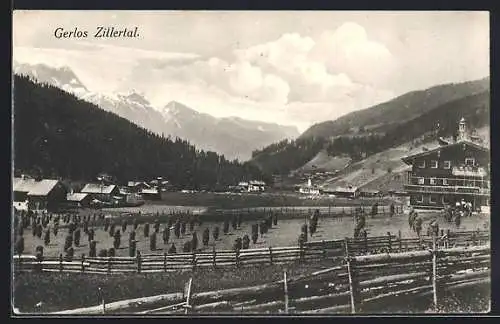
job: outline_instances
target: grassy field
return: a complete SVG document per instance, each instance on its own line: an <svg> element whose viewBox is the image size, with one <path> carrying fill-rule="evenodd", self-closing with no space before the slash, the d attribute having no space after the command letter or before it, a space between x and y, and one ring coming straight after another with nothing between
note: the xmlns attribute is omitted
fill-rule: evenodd
<svg viewBox="0 0 500 324"><path fill-rule="evenodd" d="M273 207L296 206L326 206L330 205L346 206L371 205L376 201L381 201L380 198L372 199L368 198L352 200L343 198L331 197L325 195L315 199L306 199L306 196L296 192L272 191L260 193L226 193L204 192L189 193L175 192L163 192L161 201L147 203L152 204L178 206L201 206L203 207L227 209L256 207ZM393 200L389 199L384 199L382 203L386 203Z"/></svg>
<svg viewBox="0 0 500 324"><path fill-rule="evenodd" d="M38 312L50 312L98 305L97 290L101 288L106 301L108 302L172 293L182 292L185 284L192 275L193 281L193 293L257 285L280 280L285 269L290 277L308 273L331 266L327 260L313 264L291 264L286 266L278 265L265 265L248 268L216 270L208 269L200 269L195 272L173 273L98 275L89 274L51 273L22 273L14 275L14 305L19 308L21 312L34 312L36 303L43 302L43 306ZM488 284L444 293L440 298L440 313L466 313L485 312L489 310L491 290ZM409 296L399 296L374 302L365 303L362 308L363 313L434 313L432 306L432 296L419 297Z"/></svg>
<svg viewBox="0 0 500 324"><path fill-rule="evenodd" d="M41 301L44 305L43 312L49 312L97 305L97 291L99 287L104 291L104 295L107 302L150 296L183 291L185 283L193 276L193 292L208 291L256 285L281 280L285 268L291 277L312 272L321 269L332 266L331 262L326 260L315 264L269 265L265 265L231 270L226 268L222 270L204 269L200 268L196 272L136 274L101 275L95 274L49 273L20 273L14 275L14 305L19 308L21 312L32 312L36 304Z"/></svg>
<svg viewBox="0 0 500 324"><path fill-rule="evenodd" d="M242 237L247 233L251 238L251 227L256 221L243 221L240 228L234 229L230 226L229 234L222 234L223 222L203 222L201 226L195 224L194 229L197 233L200 249L211 251L214 245L218 249L231 249L237 237ZM259 238L256 244L250 243L250 248L256 248L284 246L295 246L304 220L300 219L279 219L277 226L272 227L268 232ZM379 236L386 235L388 231L396 236L400 230L402 237L416 237L416 234L409 229L407 215L400 214L393 217L385 216L367 217L366 222L367 231L369 236ZM345 237L352 237L354 229L354 222L352 216L345 216L341 218L322 215L319 220L317 232L309 240L322 240L341 239ZM164 245L162 238L162 232L167 224L162 224L157 235L157 250L151 251L149 247L149 237L144 237L144 224L140 224L136 231L137 249L143 253L165 253L173 242L179 253L182 249L183 244L192 238L192 234L189 230L189 226L186 226L186 233L178 238L174 236L173 230L170 230L170 241ZM51 230L51 243L44 247L44 256L58 256L61 252L64 256L63 248L65 238L68 232L68 228L60 228L56 237ZM97 252L101 249L108 249L113 246L113 239L103 226L94 227L97 244ZM43 239L32 235L30 227L24 231L25 247L25 254L35 254L36 245L44 245ZM483 224L489 217L476 215L470 218L464 218L459 230L474 230L478 228L483 229ZM116 256L128 256L128 242L129 232L133 230L133 225L128 225L121 238L121 248L116 251ZM89 255L89 246L87 237L82 230L80 246L74 246L75 256L80 257L81 254ZM458 229L452 224L446 223L443 219L439 219L440 229L456 231ZM210 240L208 246L202 246L202 233L207 227L210 232ZM426 224L433 218L434 214L421 214L424 219L423 229L426 230ZM212 234L213 230L217 225L220 230L219 240L214 241ZM152 224L150 224L150 234L154 231ZM116 228L122 230L118 222Z"/></svg>

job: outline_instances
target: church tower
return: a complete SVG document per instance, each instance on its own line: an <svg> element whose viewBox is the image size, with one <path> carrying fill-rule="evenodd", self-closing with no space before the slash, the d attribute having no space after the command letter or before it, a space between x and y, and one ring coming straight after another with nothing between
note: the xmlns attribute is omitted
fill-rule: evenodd
<svg viewBox="0 0 500 324"><path fill-rule="evenodd" d="M457 141L461 141L468 140L469 138L468 134L467 129L465 118L462 117L459 123Z"/></svg>

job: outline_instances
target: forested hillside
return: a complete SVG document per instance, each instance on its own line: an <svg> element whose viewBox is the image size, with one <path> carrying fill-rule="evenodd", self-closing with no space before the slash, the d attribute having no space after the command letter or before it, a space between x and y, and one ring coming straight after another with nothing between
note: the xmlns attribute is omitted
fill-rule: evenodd
<svg viewBox="0 0 500 324"><path fill-rule="evenodd" d="M452 136L456 134L459 119L464 117L471 128L478 128L489 124L490 104L490 91L486 90L472 95L445 103L414 118L397 123L393 122L384 132L371 132L366 130L355 132L349 132L333 137L314 136L310 137L301 137L295 141L289 142L284 141L270 146L260 151L254 151L253 159L257 165L267 172L275 172L279 165L283 166L280 173L285 174L295 169L299 168L316 155L321 149L325 149L329 156L349 156L353 162L358 161L366 157L410 141L425 134L432 134L437 140L437 136ZM404 106L399 109L406 109Z"/></svg>
<svg viewBox="0 0 500 324"><path fill-rule="evenodd" d="M425 90L410 92L391 100L369 108L353 112L332 121L328 121L316 124L312 126L301 135L301 138L314 137L331 137L345 134L355 129L363 128L368 129L375 128L384 131L402 122L410 120L427 113L444 104L487 91L489 91L490 78L488 77L482 79L468 82L439 85Z"/></svg>
<svg viewBox="0 0 500 324"><path fill-rule="evenodd" d="M46 177L59 177L77 180L91 180L102 171L113 175L122 182L135 179L147 179L159 176L166 178L179 187L197 189L208 188L212 189L225 185L234 184L243 179L263 179L259 169L247 163L241 164L236 161L229 161L215 153L198 150L187 141L177 139L173 140L156 135L114 114L101 110L97 106L81 100L53 86L35 83L26 77L16 76L14 81L14 165L16 172L37 172Z"/></svg>

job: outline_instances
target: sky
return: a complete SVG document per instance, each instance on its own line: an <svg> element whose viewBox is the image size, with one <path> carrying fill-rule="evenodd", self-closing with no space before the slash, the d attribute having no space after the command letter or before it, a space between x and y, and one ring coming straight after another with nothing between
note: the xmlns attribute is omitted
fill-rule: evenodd
<svg viewBox="0 0 500 324"><path fill-rule="evenodd" d="M342 115L383 102L410 91L425 89L439 84L479 79L489 75L489 12L405 11L392 12L362 11L65 11L15 11L13 15L13 59L20 63L43 63L54 67L69 66L90 91L106 93L136 91L142 94L156 107L162 107L173 100L183 103L196 110L219 117L232 116L296 126L301 132L314 123L334 119ZM134 38L92 38L98 26L113 26L117 28L138 28L139 37ZM88 38L58 38L54 36L56 29L88 31Z"/></svg>

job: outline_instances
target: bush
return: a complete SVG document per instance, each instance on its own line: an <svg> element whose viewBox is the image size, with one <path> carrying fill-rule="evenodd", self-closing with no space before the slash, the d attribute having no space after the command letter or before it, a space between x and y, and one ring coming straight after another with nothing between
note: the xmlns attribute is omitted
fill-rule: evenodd
<svg viewBox="0 0 500 324"><path fill-rule="evenodd" d="M162 236L164 244L167 244L169 240L170 234L170 229L167 227L165 227L163 231Z"/></svg>
<svg viewBox="0 0 500 324"><path fill-rule="evenodd" d="M226 220L224 220L223 229L223 233L226 234L229 232L229 222L226 218Z"/></svg>
<svg viewBox="0 0 500 324"><path fill-rule="evenodd" d="M109 229L109 233L110 237L113 237L115 233L115 229L116 225L115 224L111 224Z"/></svg>
<svg viewBox="0 0 500 324"><path fill-rule="evenodd" d="M181 224L181 233L183 236L186 232L186 224L187 223L183 222Z"/></svg>
<svg viewBox="0 0 500 324"><path fill-rule="evenodd" d="M116 253L115 252L115 248L112 247L108 249L107 256L110 257L115 257Z"/></svg>
<svg viewBox="0 0 500 324"><path fill-rule="evenodd" d="M168 251L168 254L176 254L176 247L174 243L172 243L172 244Z"/></svg>
<svg viewBox="0 0 500 324"><path fill-rule="evenodd" d="M107 217L104 222L104 231L108 231L110 225L110 221Z"/></svg>
<svg viewBox="0 0 500 324"><path fill-rule="evenodd" d="M21 236L19 236L16 241L15 246L15 250L16 254L21 255L24 251L24 238Z"/></svg>
<svg viewBox="0 0 500 324"><path fill-rule="evenodd" d="M150 249L151 251L155 251L156 249L156 234L157 233L153 232L150 237Z"/></svg>
<svg viewBox="0 0 500 324"><path fill-rule="evenodd" d="M129 241L131 240L135 240L136 236L136 232L135 231L131 231L129 234Z"/></svg>
<svg viewBox="0 0 500 324"><path fill-rule="evenodd" d="M179 238L180 236L180 231L181 225L179 219L175 224L174 231L174 236L175 234L176 238Z"/></svg>
<svg viewBox="0 0 500 324"><path fill-rule="evenodd" d="M68 234L65 239L64 247L64 251L67 251L70 247L71 249L71 247L73 243L73 236L70 234Z"/></svg>
<svg viewBox="0 0 500 324"><path fill-rule="evenodd" d="M71 247L66 250L65 261L72 261L74 256L74 251L73 247Z"/></svg>
<svg viewBox="0 0 500 324"><path fill-rule="evenodd" d="M149 231L150 227L149 223L145 223L144 226L144 237L149 237Z"/></svg>
<svg viewBox="0 0 500 324"><path fill-rule="evenodd" d="M88 221L85 221L83 224L83 232L86 234L88 234Z"/></svg>
<svg viewBox="0 0 500 324"><path fill-rule="evenodd" d="M95 232L93 228L91 228L90 230L89 228L88 235L88 240L89 242L93 240L94 240Z"/></svg>
<svg viewBox="0 0 500 324"><path fill-rule="evenodd" d="M46 230L45 232L44 239L44 244L47 245L50 243L50 230Z"/></svg>
<svg viewBox="0 0 500 324"><path fill-rule="evenodd" d="M136 255L136 241L134 240L129 240L129 256L131 257L135 257Z"/></svg>
<svg viewBox="0 0 500 324"><path fill-rule="evenodd" d="M235 242L233 246L233 249L236 251L238 251L242 249L242 240L241 238L237 238L236 237Z"/></svg>
<svg viewBox="0 0 500 324"><path fill-rule="evenodd" d="M76 228L76 224L74 222L70 222L68 226L69 235L70 234L72 235Z"/></svg>
<svg viewBox="0 0 500 324"><path fill-rule="evenodd" d="M107 257L108 255L108 251L105 249L101 249L99 252L98 256L101 257Z"/></svg>
<svg viewBox="0 0 500 324"><path fill-rule="evenodd" d="M188 253L186 252L191 252L191 249L192 241L186 241L183 246L183 252Z"/></svg>
<svg viewBox="0 0 500 324"><path fill-rule="evenodd" d="M158 220L156 220L154 224L154 229L156 233L158 233L160 228L160 221Z"/></svg>
<svg viewBox="0 0 500 324"><path fill-rule="evenodd" d="M116 232L114 234L114 238L113 245L115 249L118 249L120 247L121 239L121 235L120 230L116 230Z"/></svg>
<svg viewBox="0 0 500 324"><path fill-rule="evenodd" d="M137 230L139 223L138 219L136 219L138 218L134 219L133 224L134 230Z"/></svg>
<svg viewBox="0 0 500 324"><path fill-rule="evenodd" d="M81 232L79 228L74 231L74 240L75 246L79 246L80 242L81 234Z"/></svg>
<svg viewBox="0 0 500 324"><path fill-rule="evenodd" d="M192 249L195 250L196 250L198 246L198 241L197 234L198 233L194 232L192 234Z"/></svg>
<svg viewBox="0 0 500 324"><path fill-rule="evenodd" d="M53 232L54 236L57 236L58 232L58 223L55 223L53 228Z"/></svg>
<svg viewBox="0 0 500 324"><path fill-rule="evenodd" d="M213 235L214 241L216 241L218 239L220 230L218 226L214 228Z"/></svg>
<svg viewBox="0 0 500 324"><path fill-rule="evenodd" d="M121 226L122 233L123 232L125 232L127 228L127 221L125 220L123 220Z"/></svg>
<svg viewBox="0 0 500 324"><path fill-rule="evenodd" d="M209 242L210 232L209 234L209 230L210 229L206 228L203 233L202 241L203 241L204 246L207 246Z"/></svg>
<svg viewBox="0 0 500 324"><path fill-rule="evenodd" d="M39 246L41 245L37 246L35 252L36 250L36 260L39 261L43 261L43 250L44 250L43 246Z"/></svg>
<svg viewBox="0 0 500 324"><path fill-rule="evenodd" d="M242 241L242 249L247 249L249 248L250 240L249 236L246 234L245 234Z"/></svg>
<svg viewBox="0 0 500 324"><path fill-rule="evenodd" d="M94 240L91 240L89 244L89 257L96 257L96 243L98 243Z"/></svg>
<svg viewBox="0 0 500 324"><path fill-rule="evenodd" d="M256 243L258 239L258 235L260 235L256 232L252 233L252 238L253 244L257 244Z"/></svg>

